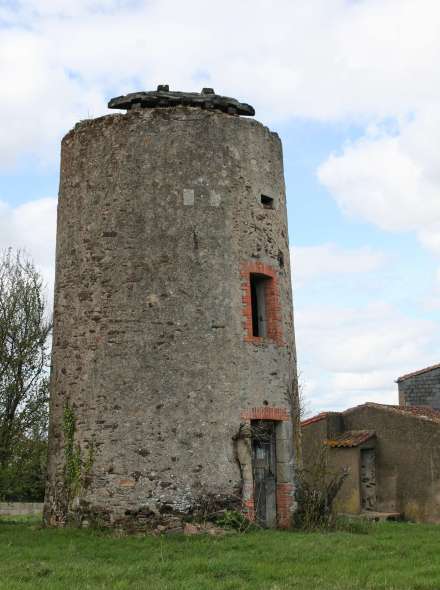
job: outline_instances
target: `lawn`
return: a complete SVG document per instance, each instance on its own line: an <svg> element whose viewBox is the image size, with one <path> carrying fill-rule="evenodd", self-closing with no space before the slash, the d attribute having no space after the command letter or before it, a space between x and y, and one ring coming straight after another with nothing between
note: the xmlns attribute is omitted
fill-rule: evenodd
<svg viewBox="0 0 440 590"><path fill-rule="evenodd" d="M49 530L40 528L37 519L13 521L0 517L0 589L94 590L98 589L205 590L282 590L286 589L355 590L381 589L406 590L440 589L440 526L388 523L374 525L368 535L339 532L323 534L274 531L259 531L241 535L235 534L220 538L203 536L187 537L180 535L156 537L140 536L120 536L88 530Z"/></svg>

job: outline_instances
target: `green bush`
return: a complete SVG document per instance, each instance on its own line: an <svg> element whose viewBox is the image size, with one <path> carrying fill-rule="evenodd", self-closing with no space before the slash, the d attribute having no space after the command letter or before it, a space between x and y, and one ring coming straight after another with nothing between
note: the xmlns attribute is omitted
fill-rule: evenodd
<svg viewBox="0 0 440 590"><path fill-rule="evenodd" d="M47 442L44 440L34 440L27 438L22 438L19 444L15 447L13 456L2 468L0 465L0 501L42 502L44 498L45 479L47 456Z"/></svg>

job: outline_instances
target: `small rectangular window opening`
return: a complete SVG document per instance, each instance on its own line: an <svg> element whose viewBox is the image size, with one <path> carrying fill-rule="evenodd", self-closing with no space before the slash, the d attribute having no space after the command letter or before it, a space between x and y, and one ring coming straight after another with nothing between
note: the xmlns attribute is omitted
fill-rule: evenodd
<svg viewBox="0 0 440 590"><path fill-rule="evenodd" d="M273 198L266 195L261 194L261 202L264 208L267 209L273 209L274 207L274 200Z"/></svg>
<svg viewBox="0 0 440 590"><path fill-rule="evenodd" d="M251 273L250 277L251 297L252 319L252 335L255 337L267 337L267 323L266 300L265 296L267 281L272 279L263 275L255 274Z"/></svg>

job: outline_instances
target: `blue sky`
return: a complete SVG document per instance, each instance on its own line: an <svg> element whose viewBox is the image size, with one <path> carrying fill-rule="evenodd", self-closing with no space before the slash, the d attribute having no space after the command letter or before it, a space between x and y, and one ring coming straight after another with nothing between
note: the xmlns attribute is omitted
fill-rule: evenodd
<svg viewBox="0 0 440 590"><path fill-rule="evenodd" d="M199 90L205 85L255 105L258 118L280 134L283 140L293 267L296 331L301 380L310 411L342 408L366 401L397 403L395 380L400 374L439 362L440 266L440 39L440 8L435 0L271 0L225 0L219 12L200 0L107 0L48 0L0 1L0 72L3 83L0 117L0 246L26 247L51 285L53 278L54 234L60 138L77 120L106 113L106 102L114 95L167 83L174 89Z"/></svg>

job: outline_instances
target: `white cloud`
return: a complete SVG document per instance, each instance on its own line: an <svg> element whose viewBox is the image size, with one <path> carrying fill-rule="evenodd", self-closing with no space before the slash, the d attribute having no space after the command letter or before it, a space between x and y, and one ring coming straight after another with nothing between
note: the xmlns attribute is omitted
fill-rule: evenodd
<svg viewBox="0 0 440 590"><path fill-rule="evenodd" d="M297 313L297 329L301 332L303 343L309 342L314 347L314 356L319 359L319 363L324 369L340 372L361 372L374 371L381 367L392 367L400 363L424 362L422 352L438 330L434 322L412 319L399 313L389 305L384 303L372 303L361 308L310 307Z"/></svg>
<svg viewBox="0 0 440 590"><path fill-rule="evenodd" d="M112 95L169 82L173 88L194 90L206 84L255 104L260 118L271 120L295 116L331 120L353 117L361 121L379 120L383 117L402 117L425 108L426 104L440 104L440 71L438 67L440 7L436 0L372 0L357 2L350 0L278 0L274 3L267 0L223 0L222 9L214 12L203 0L125 0L102 1L30 0L18 4L18 9L0 9L0 22L7 23L0 37L0 75L8 83L2 92L0 155L14 160L25 152L56 154L59 136L80 118L105 112L105 102Z"/></svg>
<svg viewBox="0 0 440 590"><path fill-rule="evenodd" d="M428 108L422 113L417 113L411 120L400 123L398 135L385 132L363 138L346 146L341 155L332 155L319 168L318 175L320 180L332 194L341 208L349 214L363 219L389 231L415 231L422 245L440 256L440 108Z"/></svg>
<svg viewBox="0 0 440 590"><path fill-rule="evenodd" d="M438 267L434 275L434 279L432 285L431 291L427 295L422 302L422 306L429 312L440 311L440 267Z"/></svg>
<svg viewBox="0 0 440 590"><path fill-rule="evenodd" d="M438 362L438 356L434 353L440 348L440 337L437 324L432 321L410 318L389 305L379 302L360 307L340 308L333 306L310 306L296 311L296 324L299 364L306 382L305 393L316 411L331 408L344 408L369 401L380 401L384 403L398 403L397 388L393 381L402 374ZM307 382L314 384L310 391Z"/></svg>
<svg viewBox="0 0 440 590"><path fill-rule="evenodd" d="M314 246L297 246L292 249L292 269L295 288L303 285L308 281L326 275L333 276L343 274L360 274L375 271L382 267L386 259L382 253L367 246L359 248L343 248L333 243L328 243Z"/></svg>
<svg viewBox="0 0 440 590"><path fill-rule="evenodd" d="M320 169L320 179L333 194L341 208L388 231L415 231L422 244L440 255L440 69L437 64L440 51L440 4L435 0L263 0L223 1L221 11L200 0L76 0L25 0L14 9L0 6L0 74L3 84L0 114L0 166L12 165L29 153L49 163L57 159L60 137L80 119L105 113L109 97L167 82L175 89L197 90L206 85L256 105L258 118L270 122L293 117L304 117L322 121L354 121L365 128L364 136L327 160ZM319 396L319 409L348 406L365 401L394 401L398 398L392 380L400 374L439 360L431 354L440 345L434 323L414 320L381 303L357 308L311 307L297 310L297 338L301 364L310 396ZM44 199L15 208L0 203L0 246L26 247L52 285L56 200ZM294 273L303 282L325 275L374 272L383 266L384 256L369 247L350 250L330 244L297 249Z"/></svg>
<svg viewBox="0 0 440 590"><path fill-rule="evenodd" d="M23 250L29 255L42 275L47 287L47 295L49 306L52 304L54 276L56 217L57 200L53 198L46 198L22 204L14 208L0 201L0 251L10 247Z"/></svg>
<svg viewBox="0 0 440 590"><path fill-rule="evenodd" d="M60 135L67 131L78 118L85 118L90 111L98 111L104 109L104 102L101 95L91 85L81 88L78 82L68 76L64 67L58 62L56 49L50 41L29 31L2 30L0 38L0 72L2 80L7 80L3 95L4 98L0 112L0 125L2 129L0 140L0 158L3 167L13 165L17 158L30 154L36 155L42 162L53 162L58 156Z"/></svg>

